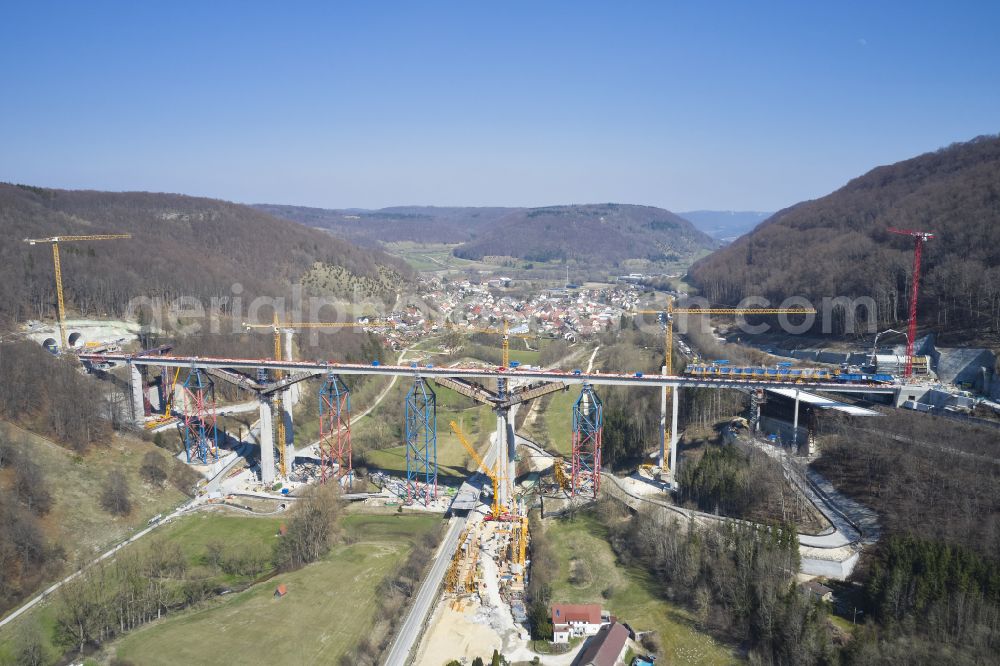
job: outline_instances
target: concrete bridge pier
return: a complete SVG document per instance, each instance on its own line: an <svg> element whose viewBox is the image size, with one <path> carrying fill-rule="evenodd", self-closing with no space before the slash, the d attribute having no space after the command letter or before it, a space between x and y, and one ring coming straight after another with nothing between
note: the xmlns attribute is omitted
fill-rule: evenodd
<svg viewBox="0 0 1000 666"><path fill-rule="evenodd" d="M512 507L513 499L513 493L516 477L516 436L514 430L514 422L518 405L514 405L506 409L497 410L497 428L495 437L496 447L496 466L501 479L499 486L499 501L502 506Z"/></svg>
<svg viewBox="0 0 1000 666"><path fill-rule="evenodd" d="M665 463L667 439L668 435L666 428L667 412L667 397L668 389L665 385L661 387L660 424L660 451L658 461L658 465L662 471ZM661 367L661 374L666 375L666 365Z"/></svg>
<svg viewBox="0 0 1000 666"><path fill-rule="evenodd" d="M285 431L285 441L278 444L285 446L286 458L290 472L295 453L293 426L293 407L298 398L300 387L294 383L282 391L282 415ZM293 329L287 329L283 332L285 337L284 346L285 361L293 361Z"/></svg>
<svg viewBox="0 0 1000 666"><path fill-rule="evenodd" d="M144 384L142 375L137 365L129 362L128 365L130 376L129 380L130 394L131 421L138 427L142 427L145 418L144 395Z"/></svg>
<svg viewBox="0 0 1000 666"><path fill-rule="evenodd" d="M799 412L799 392L796 388L795 392L793 426L793 445L797 447L798 445L798 434Z"/></svg>
<svg viewBox="0 0 1000 666"><path fill-rule="evenodd" d="M672 410L670 441L670 488L675 491L678 489L677 474L678 423L679 389L678 384L671 387L672 393Z"/></svg>
<svg viewBox="0 0 1000 666"><path fill-rule="evenodd" d="M272 406L269 399L262 396L259 401L260 452L261 480L267 487L275 482L275 465L273 428L272 419Z"/></svg>
<svg viewBox="0 0 1000 666"><path fill-rule="evenodd" d="M494 460L495 468L500 478L498 486L498 501L501 507L509 506L511 481L507 461L507 414L506 410L501 409L496 411L497 419L497 424L495 436L496 456Z"/></svg>

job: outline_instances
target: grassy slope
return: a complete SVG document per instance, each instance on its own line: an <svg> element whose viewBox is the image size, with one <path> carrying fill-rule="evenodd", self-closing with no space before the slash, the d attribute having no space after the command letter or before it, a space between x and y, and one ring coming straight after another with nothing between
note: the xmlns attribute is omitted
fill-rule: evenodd
<svg viewBox="0 0 1000 666"><path fill-rule="evenodd" d="M281 575L244 592L225 597L203 608L175 615L134 632L121 640L116 648L118 657L146 665L188 663L333 663L353 646L371 625L374 608L374 593L381 581L401 564L410 550L412 539L433 530L440 520L433 516L405 515L351 515L344 519L345 528L360 539L355 544L338 546L324 559L293 573ZM288 585L288 595L280 600L273 597L273 590L278 582ZM197 533L205 537L205 529L193 529Z"/></svg>
<svg viewBox="0 0 1000 666"><path fill-rule="evenodd" d="M606 531L596 519L585 515L572 520L546 521L546 534L560 558L559 574L552 584L552 598L554 602L573 603L600 603L612 613L638 630L657 630L667 655L666 663L727 664L737 661L730 650L715 642L713 638L697 630L686 612L657 597L651 589L657 584L647 573L639 569L619 565L610 546L604 538ZM570 583L571 563L576 558L586 560L593 578L589 584L578 586ZM614 589L608 599L603 599L601 592L610 587Z"/></svg>
<svg viewBox="0 0 1000 666"><path fill-rule="evenodd" d="M525 429L526 436L537 442L550 451L554 451L568 457L571 452L572 422L572 413L573 405L579 396L579 390L572 388L568 391L555 393L538 407L539 413L533 423Z"/></svg>
<svg viewBox="0 0 1000 666"><path fill-rule="evenodd" d="M139 439L126 436L114 436L106 446L94 447L84 456L80 456L47 439L25 431L9 423L0 421L0 438L16 440L27 438L34 459L44 471L54 500L53 508L43 521L48 537L65 548L67 562L72 565L83 559L88 560L123 539L136 529L144 526L153 515L172 509L186 499L184 495L168 484L165 488L155 488L143 483L137 473L143 458L148 451L157 451L169 461L167 452ZM129 516L122 518L112 516L101 509L98 497L109 469L120 466L126 471L132 492L133 510Z"/></svg>
<svg viewBox="0 0 1000 666"><path fill-rule="evenodd" d="M455 257L451 252L458 244L432 243L417 243L410 241L401 241L386 244L382 247L386 252L404 259L414 270L424 271L456 270L473 268L481 270L497 271L503 268L497 266Z"/></svg>

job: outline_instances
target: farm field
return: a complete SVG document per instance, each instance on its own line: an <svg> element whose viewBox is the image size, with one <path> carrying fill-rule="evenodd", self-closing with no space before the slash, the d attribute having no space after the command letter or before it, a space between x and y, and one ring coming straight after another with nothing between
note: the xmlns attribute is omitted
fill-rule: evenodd
<svg viewBox="0 0 1000 666"><path fill-rule="evenodd" d="M335 547L324 559L291 573L278 575L243 592L224 596L201 608L173 615L133 632L117 642L113 650L118 658L149 666L185 663L268 663L272 664L335 663L372 627L376 591L381 582L404 561L414 540L432 532L441 522L436 516L355 514L344 517L343 528L358 540ZM277 584L286 584L288 592L282 599L273 596Z"/></svg>

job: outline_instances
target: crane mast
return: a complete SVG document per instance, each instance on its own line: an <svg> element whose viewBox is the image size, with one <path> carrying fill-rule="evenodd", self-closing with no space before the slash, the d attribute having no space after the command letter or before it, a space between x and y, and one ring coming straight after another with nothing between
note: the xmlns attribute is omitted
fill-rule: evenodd
<svg viewBox="0 0 1000 666"><path fill-rule="evenodd" d="M132 238L131 234L120 234L71 235L34 239L24 239L24 242L33 245L44 243L49 243L52 249L57 301L57 312L61 343L61 350L64 351L68 348L66 330L65 304L59 245L62 242L93 241L100 241Z"/></svg>
<svg viewBox="0 0 1000 666"><path fill-rule="evenodd" d="M491 510L491 514L495 520L501 516L501 509L499 501L499 476L496 469L490 469L468 441L458 424L453 419L449 424L452 430L456 435L462 445L470 455L476 462L479 469L483 471L491 480L493 485L493 494Z"/></svg>
<svg viewBox="0 0 1000 666"><path fill-rule="evenodd" d="M907 345L904 374L904 379L912 377L913 358L917 325L917 312L922 250L924 243L935 237L933 233L929 232L901 229L889 227L888 231L895 234L912 237L914 241L914 253L912 273L912 284L909 307L909 318L907 338Z"/></svg>
<svg viewBox="0 0 1000 666"><path fill-rule="evenodd" d="M509 341L511 337L526 339L536 339L538 335L515 333L510 333L508 320L504 319L502 329L497 329L473 327L460 327L456 326L450 322L446 323L447 328L458 332L481 333L501 336L502 344L502 358L501 367L505 368L509 367L509 352L510 348Z"/></svg>

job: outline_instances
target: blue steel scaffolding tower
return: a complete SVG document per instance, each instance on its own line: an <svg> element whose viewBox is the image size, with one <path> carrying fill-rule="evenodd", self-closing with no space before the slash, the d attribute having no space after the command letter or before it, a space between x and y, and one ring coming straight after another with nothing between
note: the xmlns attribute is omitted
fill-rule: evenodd
<svg viewBox="0 0 1000 666"><path fill-rule="evenodd" d="M200 368L192 368L181 387L185 399L183 407L184 418L178 425L184 440L187 462L191 463L194 459L204 464L218 460L218 434L216 426L214 383L208 379Z"/></svg>
<svg viewBox="0 0 1000 666"><path fill-rule="evenodd" d="M580 395L574 404L572 422L572 496L591 494L596 498L598 494L600 483L603 416L603 404L590 384L584 383Z"/></svg>
<svg viewBox="0 0 1000 666"><path fill-rule="evenodd" d="M421 502L426 506L437 496L436 414L436 394L422 378L417 377L406 397L405 411L406 463L407 472L406 483L406 503Z"/></svg>

